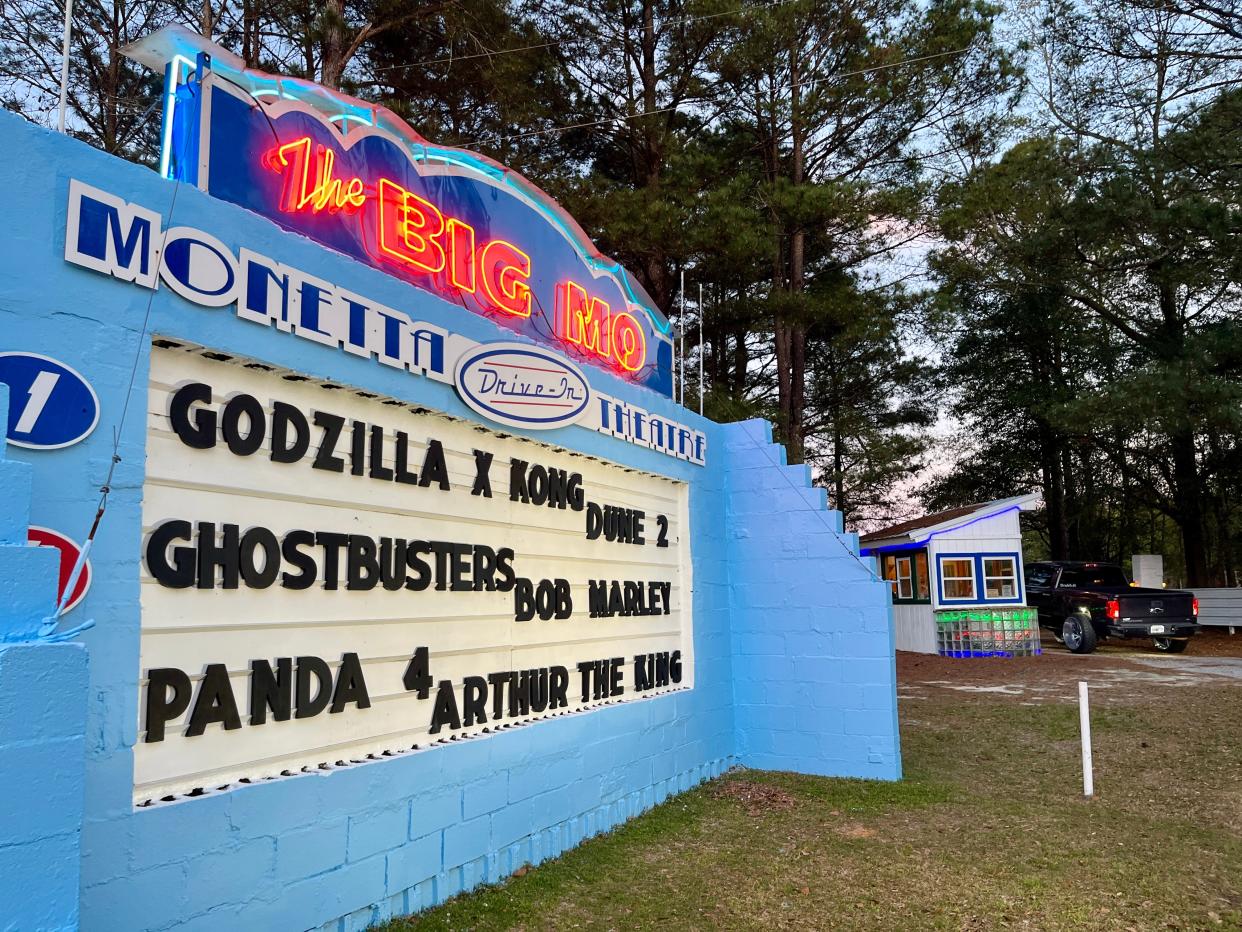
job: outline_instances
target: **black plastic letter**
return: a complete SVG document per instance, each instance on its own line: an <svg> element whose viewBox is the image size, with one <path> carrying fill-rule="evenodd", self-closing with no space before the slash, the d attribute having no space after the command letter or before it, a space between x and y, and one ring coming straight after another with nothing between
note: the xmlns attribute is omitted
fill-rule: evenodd
<svg viewBox="0 0 1242 932"><path fill-rule="evenodd" d="M171 566L167 558L168 545L175 540L191 540L192 529L190 522L182 520L169 520L156 527L149 535L145 554L148 570L157 581L169 588L188 588L194 584L196 564L193 548L175 547Z"/></svg>
<svg viewBox="0 0 1242 932"><path fill-rule="evenodd" d="M296 696L296 710L295 717L300 719L312 717L323 711L331 700L332 690L332 680L331 671L327 663L318 657L310 656L297 657ZM312 697L312 677L318 681L316 694Z"/></svg>
<svg viewBox="0 0 1242 932"><path fill-rule="evenodd" d="M362 668L357 654L352 652L344 653L338 672L330 710L330 714L341 712L348 703L353 702L360 710L371 706Z"/></svg>
<svg viewBox="0 0 1242 932"><path fill-rule="evenodd" d="M207 725L219 722L229 731L242 727L227 668L223 663L207 664L202 678L186 732L186 737L202 735Z"/></svg>
<svg viewBox="0 0 1242 932"><path fill-rule="evenodd" d="M146 700L146 727L145 742L158 742L164 740L166 723L184 713L188 707L191 696L191 686L189 678L182 670L174 668L157 668L149 670ZM167 692L172 688L172 696Z"/></svg>
<svg viewBox="0 0 1242 932"><path fill-rule="evenodd" d="M443 725L448 724L451 730L457 730L462 726L452 682L451 680L441 680L438 688L429 733L438 734Z"/></svg>
<svg viewBox="0 0 1242 932"><path fill-rule="evenodd" d="M183 443L195 449L210 449L216 444L217 419L215 411L210 409L197 411L191 424L190 408L193 403L210 403L212 399L211 387L203 383L189 383L178 388L172 395L169 408L169 417L173 430Z"/></svg>
<svg viewBox="0 0 1242 932"><path fill-rule="evenodd" d="M271 461L282 463L293 463L303 458L309 450L310 430L306 417L297 407L280 401L274 401L273 406L271 428ZM293 428L293 441L289 442L289 427Z"/></svg>
<svg viewBox="0 0 1242 932"><path fill-rule="evenodd" d="M291 717L293 680L291 657L277 658L277 668L275 674L268 660L251 660L250 726L265 724L269 708L275 721L287 721Z"/></svg>
<svg viewBox="0 0 1242 932"><path fill-rule="evenodd" d="M265 436L266 424L265 413L259 401L251 395L242 393L231 398L224 407L221 418L221 433L225 440L230 451L240 456L252 455L261 447ZM242 416L246 417L248 424L248 432L244 437L241 433L240 424Z"/></svg>

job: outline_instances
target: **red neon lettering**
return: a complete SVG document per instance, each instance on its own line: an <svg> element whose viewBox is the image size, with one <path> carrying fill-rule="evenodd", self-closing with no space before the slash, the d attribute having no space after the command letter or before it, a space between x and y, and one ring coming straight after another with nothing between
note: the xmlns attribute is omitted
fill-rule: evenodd
<svg viewBox="0 0 1242 932"><path fill-rule="evenodd" d="M486 244L479 255L479 273L485 293L490 300L494 308L514 316L529 317L531 313L531 293L527 283L531 273L530 257L511 243L497 239Z"/></svg>
<svg viewBox="0 0 1242 932"><path fill-rule="evenodd" d="M364 185L360 178L354 177L347 180L335 177L335 151L316 144L313 158L311 152L312 140L308 137L302 137L268 152L264 159L267 166L283 175L283 186L280 205L282 210L291 212L309 209L313 214L325 209L331 212L343 209L351 212L362 206L365 201Z"/></svg>
<svg viewBox="0 0 1242 932"><path fill-rule="evenodd" d="M633 316L625 312L616 312L611 319L613 357L621 368L628 372L635 372L645 364L646 355L645 333Z"/></svg>
<svg viewBox="0 0 1242 932"><path fill-rule="evenodd" d="M498 238L478 249L474 227L464 221L444 215L435 205L388 179L380 178L376 186L376 233L378 258L433 275L445 274L436 284L474 294L482 282L485 308L520 317L531 317L531 258L514 244ZM555 290L557 337L630 373L640 370L646 361L646 333L630 313L611 311L610 305L573 281L564 281ZM291 212L354 211L363 206L368 196L362 179L336 177L335 150L315 143L308 135L279 146L263 155L263 165L283 175L280 209Z"/></svg>
<svg viewBox="0 0 1242 932"><path fill-rule="evenodd" d="M563 340L577 345L587 352L592 352L606 359L611 355L611 345L610 308L609 304L593 296L589 297L583 287L572 281L566 281L556 287L556 307L558 334Z"/></svg>
<svg viewBox="0 0 1242 932"><path fill-rule="evenodd" d="M449 275L451 283L458 289L472 293L476 290L474 261L475 247L475 232L473 227L463 221L452 219L447 223L447 236L450 259L449 264Z"/></svg>
<svg viewBox="0 0 1242 932"><path fill-rule="evenodd" d="M626 372L636 372L645 364L646 354L645 334L635 318L627 312L612 312L608 303L589 295L583 287L572 281L566 281L557 286L556 295L557 329L558 336L565 341L612 362Z"/></svg>
<svg viewBox="0 0 1242 932"><path fill-rule="evenodd" d="M432 274L438 273L445 268L445 251L436 238L444 231L444 217L435 206L387 179L378 181L378 247L384 257Z"/></svg>

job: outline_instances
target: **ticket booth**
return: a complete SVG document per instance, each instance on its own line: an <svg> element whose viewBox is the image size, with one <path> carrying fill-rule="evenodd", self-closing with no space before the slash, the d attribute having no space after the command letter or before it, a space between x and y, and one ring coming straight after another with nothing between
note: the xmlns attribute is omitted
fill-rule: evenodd
<svg viewBox="0 0 1242 932"><path fill-rule="evenodd" d="M1038 655L1039 635L1034 610L1025 606L1020 512L1038 507L1039 494L1030 494L935 513L875 531L861 538L863 554L875 557L880 574L891 585L896 649L958 657Z"/></svg>

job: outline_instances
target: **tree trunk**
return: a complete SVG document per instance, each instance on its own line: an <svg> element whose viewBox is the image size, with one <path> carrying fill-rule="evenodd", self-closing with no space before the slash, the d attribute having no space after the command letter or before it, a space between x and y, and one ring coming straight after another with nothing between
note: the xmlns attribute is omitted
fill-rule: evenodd
<svg viewBox="0 0 1242 932"><path fill-rule="evenodd" d="M642 43L643 65L642 77L644 113L648 114L643 120L644 175L642 182L652 202L661 200L662 174L664 158L664 116L656 114L659 109L658 93L659 79L656 57L656 40L653 0L645 0ZM648 263L648 279L653 299L662 307L672 306L674 282L669 253L659 245L655 245Z"/></svg>
<svg viewBox="0 0 1242 932"><path fill-rule="evenodd" d="M1181 534L1188 586L1204 586L1208 580L1207 557L1204 535L1204 526L1198 470L1193 430L1188 426L1171 434L1174 483L1174 491Z"/></svg>
<svg viewBox="0 0 1242 932"><path fill-rule="evenodd" d="M118 5L113 5L110 26L110 32L107 37L108 45L108 60L106 76L103 89L104 99L101 142L105 151L114 153L119 149L120 123L120 100L122 59L119 52L122 27L119 17Z"/></svg>
<svg viewBox="0 0 1242 932"><path fill-rule="evenodd" d="M805 459L805 359L806 334L805 326L799 322L790 329L790 415L789 438L787 442L788 463L802 463Z"/></svg>
<svg viewBox="0 0 1242 932"><path fill-rule="evenodd" d="M1193 412L1188 405L1178 413L1178 427L1170 432L1169 438L1173 464L1173 499L1182 540L1187 586L1204 586L1208 577L1202 494L1196 451ZM1164 264L1158 261L1149 272L1156 285L1163 324L1161 345L1157 352L1170 366L1185 365L1185 323L1179 311L1176 289ZM1163 180L1158 174L1154 200L1158 207L1164 207Z"/></svg>
<svg viewBox="0 0 1242 932"><path fill-rule="evenodd" d="M805 399L805 359L806 331L805 324L799 319L788 323L786 338L787 375L783 367L780 384L786 393L780 407L785 420L782 433L789 463L803 463L805 456L804 419ZM790 63L791 107L790 113L791 157L790 180L795 190L803 184L805 172L805 138L800 116L800 72L797 48L791 50ZM795 222L790 232L789 265L789 292L796 304L805 291L805 231Z"/></svg>
<svg viewBox="0 0 1242 932"><path fill-rule="evenodd" d="M845 517L848 509L845 494L842 417L843 413L836 353L830 351L828 358L830 387L829 394L831 409L828 413L832 421L833 467L833 507Z"/></svg>
<svg viewBox="0 0 1242 932"><path fill-rule="evenodd" d="M339 90L343 72L347 62L343 60L347 43L342 4L342 0L325 0L322 13L323 23L323 44L321 58L321 83L328 87Z"/></svg>
<svg viewBox="0 0 1242 932"><path fill-rule="evenodd" d="M1073 462L1073 452L1068 443L1061 447L1061 466L1065 492L1067 547L1067 559L1081 559L1083 555L1083 526L1081 502L1078 486L1078 478Z"/></svg>
<svg viewBox="0 0 1242 932"><path fill-rule="evenodd" d="M1065 496L1065 477L1062 460L1061 445L1054 429L1044 419L1038 419L1037 424L1041 458L1041 468L1046 517L1048 524L1050 558L1054 560L1068 560L1070 551Z"/></svg>
<svg viewBox="0 0 1242 932"><path fill-rule="evenodd" d="M790 380L791 366L791 350L790 329L783 318L777 320L774 337L778 388L778 412L777 427L780 441L786 448L788 463L799 462L793 459L792 452L793 437L792 396Z"/></svg>
<svg viewBox="0 0 1242 932"><path fill-rule="evenodd" d="M1127 438L1125 435L1114 437L1111 448L1116 451L1110 459L1113 467L1116 471L1117 499L1113 502L1110 511L1115 518L1111 525L1115 533L1113 551L1110 555L1116 563L1122 564L1127 556L1133 555L1134 549L1133 519L1138 505L1135 494L1134 479L1127 455L1125 443Z"/></svg>
<svg viewBox="0 0 1242 932"><path fill-rule="evenodd" d="M778 390L777 439L788 447L791 438L790 345L790 335L788 323L784 312L778 309L774 322L774 349ZM785 233L781 216L774 202L771 209L773 222L772 227L774 239L771 257L772 267L772 295L779 295L787 290ZM771 121L771 130L768 137L769 180L772 184L773 192L780 173L780 156L777 129L776 99L773 91ZM775 78L771 84L775 88Z"/></svg>
<svg viewBox="0 0 1242 932"><path fill-rule="evenodd" d="M1081 491L1079 513L1080 559L1105 559L1102 549L1105 543L1100 532L1100 527L1095 464L1089 449L1081 452Z"/></svg>
<svg viewBox="0 0 1242 932"><path fill-rule="evenodd" d="M734 331L734 346L731 391L734 398L739 399L743 398L746 388L749 365L749 353L746 341L747 333L745 329L740 327Z"/></svg>
<svg viewBox="0 0 1242 932"><path fill-rule="evenodd" d="M643 21L641 42L642 56L642 72L640 76L642 84L644 114L651 114L657 109L656 104L657 84L658 76L656 70L656 43L653 0L643 0L642 11ZM654 121L644 121L644 135L649 147L648 172L657 167L658 162L654 163L650 160L651 143L658 137L654 131Z"/></svg>
<svg viewBox="0 0 1242 932"><path fill-rule="evenodd" d="M313 81L315 77L316 67L316 49L312 34L308 30L302 48L304 60L305 74L307 79Z"/></svg>
<svg viewBox="0 0 1242 932"><path fill-rule="evenodd" d="M242 17L242 33L243 58L248 68L257 68L260 54L259 19L256 5L259 0L243 0Z"/></svg>

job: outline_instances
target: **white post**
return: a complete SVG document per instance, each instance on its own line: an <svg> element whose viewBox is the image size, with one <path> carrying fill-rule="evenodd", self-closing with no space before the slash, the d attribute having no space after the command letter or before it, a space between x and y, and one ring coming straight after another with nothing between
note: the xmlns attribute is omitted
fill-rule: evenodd
<svg viewBox="0 0 1242 932"><path fill-rule="evenodd" d="M1085 798L1090 798L1094 796L1090 721L1088 691L1088 684L1084 681L1079 681L1079 703L1081 742L1083 769L1083 790Z"/></svg>
<svg viewBox="0 0 1242 932"><path fill-rule="evenodd" d="M686 312L685 299L685 279L684 268L681 272L680 282L681 300L680 329L679 374L680 378L678 395L680 404L684 405L685 373L685 316Z"/></svg>
<svg viewBox="0 0 1242 932"><path fill-rule="evenodd" d="M58 117L58 132L65 133L67 98L67 85L69 74L69 62L73 0L65 0L65 16L62 49L62 62Z"/></svg>
<svg viewBox="0 0 1242 932"><path fill-rule="evenodd" d="M703 287L700 282L699 289L699 306L698 310L699 322L699 415L703 415L704 373L704 358L705 354L704 327L705 316L703 302Z"/></svg>

